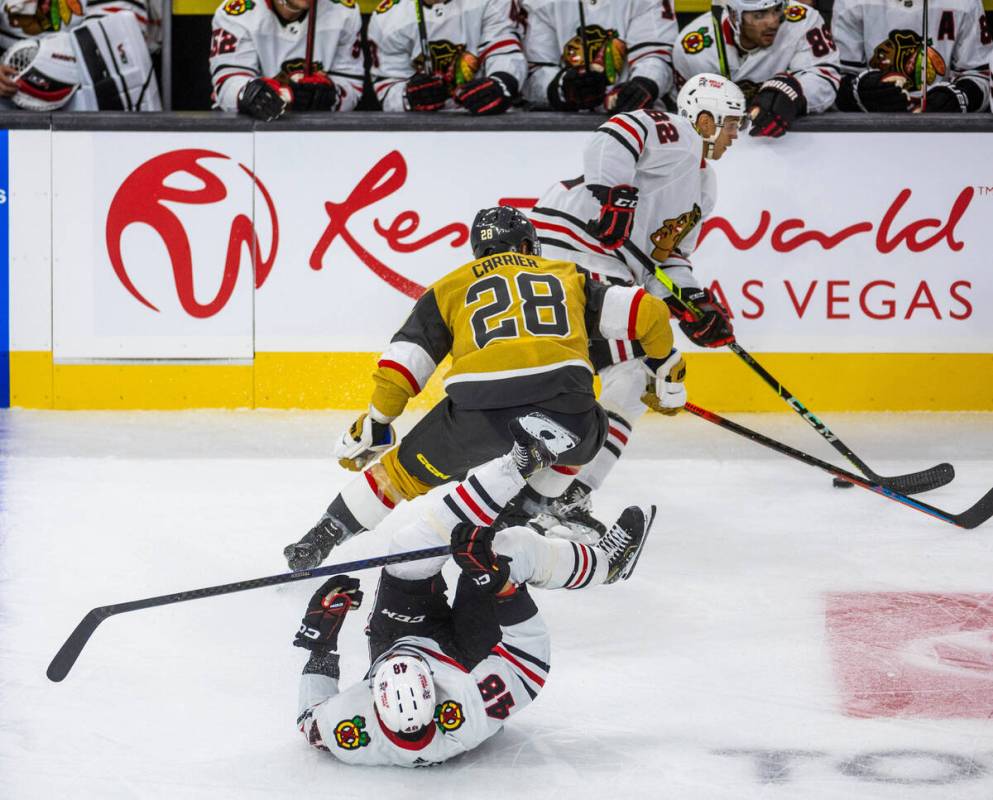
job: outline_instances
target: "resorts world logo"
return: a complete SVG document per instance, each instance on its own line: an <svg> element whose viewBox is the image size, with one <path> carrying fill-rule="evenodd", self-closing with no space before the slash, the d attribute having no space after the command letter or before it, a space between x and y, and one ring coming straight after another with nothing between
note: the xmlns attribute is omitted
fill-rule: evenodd
<svg viewBox="0 0 993 800"><path fill-rule="evenodd" d="M785 308L785 313L797 321L819 316L822 320L931 318L963 321L973 315L970 280L953 278L949 268L967 246L960 224L972 207L976 190L965 186L950 203L904 188L892 189L877 219L846 218L846 210L814 209L808 218L778 215L751 202L733 210L735 221L718 214L703 222L698 244L722 244L742 253L733 270L712 258L700 266L704 275L723 274L710 285L735 316L757 320L765 315L767 302ZM209 301L196 300L217 267L198 258L197 238L166 203L206 206L222 202L232 188L210 168L210 160L231 158L210 150L184 149L160 154L135 169L123 182L110 205L106 226L106 247L114 273L133 298L155 312L159 307L138 289L134 280L135 258L121 254L124 230L135 222L151 226L166 247L180 305L191 318L210 318L230 300L241 266L254 267L256 289L264 284L276 261L280 234L276 206L262 181L242 164L236 164L256 185L255 221L240 212L220 227L199 226L213 237L228 235L220 287ZM431 208L438 183L437 169L420 169L413 180L406 157L397 149L378 158L350 187L309 176L297 182L298 192L280 199L283 216L302 220L313 201L307 191L327 191L323 205L327 218L323 231L306 224L294 233L306 243L307 265L316 272L330 265L329 251L337 242L336 259L347 254L399 293L416 300L425 286L403 273L425 272L429 247L431 274L438 275L467 258L468 225L456 219L425 233L419 212L410 208L385 219L362 214L402 197L423 210ZM776 267L787 254L833 251L834 263L842 266L852 260L844 245L865 241L881 257L901 258L924 252L941 254L943 267L914 279L870 274L863 264L857 275L803 278ZM499 203L529 210L538 198L525 196L513 198L480 198L463 212L469 218L477 207ZM268 225L271 232L269 252L262 253L255 225ZM183 174L201 184L198 188L176 188L175 181Z"/></svg>
<svg viewBox="0 0 993 800"><path fill-rule="evenodd" d="M122 253L122 236L129 225L140 223L150 226L164 242L171 264L178 299L185 312L195 318L209 318L223 309L233 292L241 266L243 248L252 255L247 268L254 266L256 288L262 287L272 268L278 248L279 228L275 207L265 186L244 164L238 164L239 168L253 180L266 206L271 226L271 246L268 254L261 253L252 219L244 214L237 214L230 224L227 249L219 288L213 298L206 302L197 301L194 259L189 236L181 221L165 202L195 205L207 205L219 203L229 196L228 189L221 179L200 162L209 159L230 160L228 156L214 151L198 149L184 149L164 153L142 164L126 178L114 196L108 212L105 232L107 251L115 273L123 285L134 298L155 312L159 308L140 292L128 273ZM203 184L197 189L182 189L169 185L170 179L183 172ZM223 235L223 228L215 233Z"/></svg>

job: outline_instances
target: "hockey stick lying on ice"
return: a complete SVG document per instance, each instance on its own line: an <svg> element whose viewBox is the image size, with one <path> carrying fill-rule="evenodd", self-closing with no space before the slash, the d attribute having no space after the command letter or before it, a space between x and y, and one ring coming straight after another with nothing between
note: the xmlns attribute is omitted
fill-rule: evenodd
<svg viewBox="0 0 993 800"><path fill-rule="evenodd" d="M863 461L823 422L807 408L735 341L727 346L740 358L798 414L841 454L871 481L899 493L912 494L933 490L951 482L955 475L953 466L948 463L942 463L919 472L887 477L875 472ZM699 309L690 301L682 296L681 289L659 268L656 272L657 279L666 286L681 305L696 316L701 316Z"/></svg>
<svg viewBox="0 0 993 800"><path fill-rule="evenodd" d="M297 581L429 558L450 555L451 547L446 545L437 547L405 552L248 580L94 608L80 622L52 660L46 672L48 678L54 682L61 682L71 669L90 638L102 621L113 615L143 609Z"/></svg>
<svg viewBox="0 0 993 800"><path fill-rule="evenodd" d="M967 529L973 529L993 517L993 488L975 504L959 514L950 513L906 496L879 483L870 481L768 437L688 402L684 407L688 412L757 443L808 465L817 467L833 475L948 523Z"/></svg>

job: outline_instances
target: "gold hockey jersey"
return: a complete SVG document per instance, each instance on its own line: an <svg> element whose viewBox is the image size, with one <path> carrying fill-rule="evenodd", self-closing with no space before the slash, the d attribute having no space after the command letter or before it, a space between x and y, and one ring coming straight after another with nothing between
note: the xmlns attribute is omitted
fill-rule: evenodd
<svg viewBox="0 0 993 800"><path fill-rule="evenodd" d="M589 355L589 337L638 339L648 356L665 357L673 346L667 305L636 287L612 287L593 281L573 263L514 253L502 253L481 258L459 267L429 287L381 357L374 378L376 385L372 405L382 414L394 417L401 413L408 399L420 392L443 358L451 352L453 364L443 380L450 399L462 408L482 409L554 402L559 409L579 412L594 405L593 370Z"/></svg>

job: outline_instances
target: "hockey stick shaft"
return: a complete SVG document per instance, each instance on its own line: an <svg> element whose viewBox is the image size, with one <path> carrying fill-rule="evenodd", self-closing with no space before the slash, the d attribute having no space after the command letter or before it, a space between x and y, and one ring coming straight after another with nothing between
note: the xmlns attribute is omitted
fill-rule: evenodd
<svg viewBox="0 0 993 800"><path fill-rule="evenodd" d="M580 43L582 54L582 64L585 68L589 66L588 49L588 39L586 27L586 20L584 4L584 0L577 0L579 16L579 25Z"/></svg>
<svg viewBox="0 0 993 800"><path fill-rule="evenodd" d="M64 679L78 658L82 650L101 622L113 615L149 608L298 581L418 560L450 555L451 549L448 545L411 551L304 570L186 591L95 608L87 613L51 661L46 674L51 681L58 682Z"/></svg>
<svg viewBox="0 0 993 800"><path fill-rule="evenodd" d="M876 473L858 456L822 421L760 364L755 358L736 342L732 342L727 346L824 439L870 480L899 492L910 494L934 489L947 484L954 478L954 469L951 464L943 463L917 473L890 477L885 477ZM702 315L699 309L689 300L683 296L682 291L661 269L656 269L656 278L671 291L676 301L698 318Z"/></svg>
<svg viewBox="0 0 993 800"><path fill-rule="evenodd" d="M929 0L923 0L922 38L921 71L920 80L921 88L920 113L926 113L927 99L928 79L927 81L929 58Z"/></svg>
<svg viewBox="0 0 993 800"><path fill-rule="evenodd" d="M970 508L959 514L951 513L914 499L817 458L688 402L684 408L696 416L766 447L810 466L818 467L828 473L945 522L967 529L975 528L993 516L993 489Z"/></svg>
<svg viewBox="0 0 993 800"><path fill-rule="evenodd" d="M413 0L415 15L420 43L423 59L423 67L427 74L433 75L435 71L435 67L433 57L431 53L423 10L422 0Z"/></svg>
<svg viewBox="0 0 993 800"><path fill-rule="evenodd" d="M316 30L317 6L321 0L311 0L307 24L304 75L309 76L313 74L313 55Z"/></svg>

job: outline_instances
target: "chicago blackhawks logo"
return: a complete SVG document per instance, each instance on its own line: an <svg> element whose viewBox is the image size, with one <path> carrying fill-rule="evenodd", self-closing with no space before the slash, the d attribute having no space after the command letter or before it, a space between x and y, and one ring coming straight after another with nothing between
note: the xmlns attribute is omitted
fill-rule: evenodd
<svg viewBox="0 0 993 800"><path fill-rule="evenodd" d="M926 57L926 80L928 84L933 83L938 76L946 74L946 63L937 50L930 46L930 39L926 48L920 35L911 30L892 30L888 37L875 48L869 62L870 67L890 73L895 73L907 78L912 89L918 90L922 89L921 76L925 66L923 62Z"/></svg>
<svg viewBox="0 0 993 800"><path fill-rule="evenodd" d="M585 29L587 49L584 53L581 33L578 28L576 34L564 46L562 56L562 64L567 67L588 67L605 73L609 84L615 83L625 67L627 55L627 46L615 29L606 29L597 25L588 25Z"/></svg>
<svg viewBox="0 0 993 800"><path fill-rule="evenodd" d="M806 18L807 14L807 7L804 5L799 4L795 5L788 5L784 13L785 19L790 22L799 22Z"/></svg>
<svg viewBox="0 0 993 800"><path fill-rule="evenodd" d="M81 17L85 14L80 0L40 0L36 3L8 3L4 12L11 27L18 28L31 37L50 31L58 31L75 17Z"/></svg>
<svg viewBox="0 0 993 800"><path fill-rule="evenodd" d="M229 0L223 7L225 12L232 16L238 16L255 7L254 0Z"/></svg>
<svg viewBox="0 0 993 800"><path fill-rule="evenodd" d="M357 5L357 0L332 0L332 2L342 5L348 8L355 8Z"/></svg>
<svg viewBox="0 0 993 800"><path fill-rule="evenodd" d="M442 731L449 732L457 730L463 724L465 720L462 708L457 702L449 700L437 705L434 717L437 724Z"/></svg>
<svg viewBox="0 0 993 800"><path fill-rule="evenodd" d="M708 28L705 26L689 32L682 38L681 43L684 51L689 54L695 54L700 52L713 44L713 39L710 34Z"/></svg>
<svg viewBox="0 0 993 800"><path fill-rule="evenodd" d="M381 14L379 13L384 13L394 7L399 3L399 0L381 0L374 9L374 13Z"/></svg>
<svg viewBox="0 0 993 800"><path fill-rule="evenodd" d="M661 227L652 234L650 238L654 245L651 257L657 261L662 262L675 250L686 236L701 219L702 213L698 204L694 203L693 208L677 217L664 220Z"/></svg>
<svg viewBox="0 0 993 800"><path fill-rule="evenodd" d="M355 716L354 718L343 720L335 726L334 735L337 746L346 750L353 750L369 745L370 737L364 730L366 724L363 716Z"/></svg>
<svg viewBox="0 0 993 800"><path fill-rule="evenodd" d="M429 48L435 74L442 75L450 88L458 87L474 79L480 65L479 58L474 54L466 49L465 44L455 44L447 40L429 41ZM423 55L419 54L412 63L417 71L425 72Z"/></svg>

